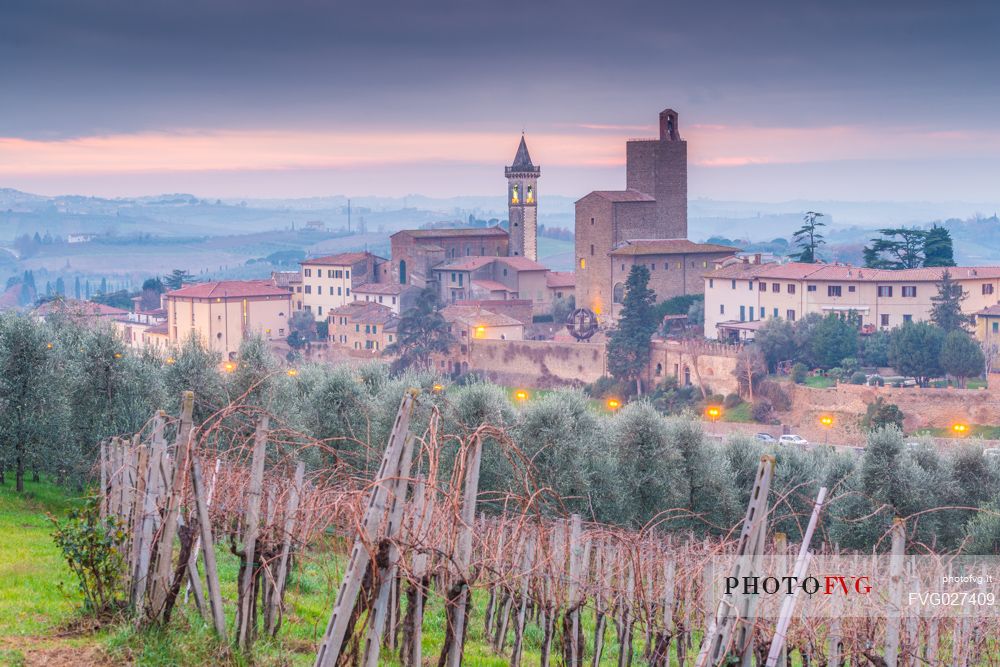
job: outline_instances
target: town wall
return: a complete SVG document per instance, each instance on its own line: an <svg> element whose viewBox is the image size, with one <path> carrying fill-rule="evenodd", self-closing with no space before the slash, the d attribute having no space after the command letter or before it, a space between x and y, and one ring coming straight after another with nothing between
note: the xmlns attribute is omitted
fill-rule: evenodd
<svg viewBox="0 0 1000 667"><path fill-rule="evenodd" d="M520 341L472 340L468 352L468 371L474 372L500 384L540 388L591 384L606 373L606 351L604 343L590 343L554 341Z"/></svg>
<svg viewBox="0 0 1000 667"><path fill-rule="evenodd" d="M700 341L682 341L653 339L651 346L650 364L647 373L647 379L651 386L659 383L668 377L676 378L679 385L683 386L688 384L705 387L714 394L738 393L738 383L733 373L736 367L736 360L740 347Z"/></svg>

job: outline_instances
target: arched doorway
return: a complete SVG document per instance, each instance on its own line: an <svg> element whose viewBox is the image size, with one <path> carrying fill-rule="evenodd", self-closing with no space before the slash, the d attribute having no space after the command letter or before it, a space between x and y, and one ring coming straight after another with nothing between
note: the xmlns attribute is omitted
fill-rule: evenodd
<svg viewBox="0 0 1000 667"><path fill-rule="evenodd" d="M405 260L400 260L399 265L399 282L404 285L407 284L406 265Z"/></svg>

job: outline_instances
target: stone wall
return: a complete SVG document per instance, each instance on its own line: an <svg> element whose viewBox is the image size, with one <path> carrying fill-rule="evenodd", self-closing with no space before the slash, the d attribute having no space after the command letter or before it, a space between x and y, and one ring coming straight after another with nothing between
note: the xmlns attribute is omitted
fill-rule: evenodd
<svg viewBox="0 0 1000 667"><path fill-rule="evenodd" d="M482 375L495 382L506 385L539 388L580 385L593 382L606 373L606 352L604 343L589 343L553 341L520 341L472 340L468 350L468 370Z"/></svg>
<svg viewBox="0 0 1000 667"><path fill-rule="evenodd" d="M843 435L854 435L860 433L858 425L868 406L880 396L887 402L898 405L904 415L904 430L909 432L924 428L947 428L957 422L972 424L995 424L1000 422L1000 392L993 390L870 387L862 385L841 384L829 389L815 389L789 383L786 387L793 404L793 410L781 415L782 421L794 428L800 427L804 430L813 428L822 414L832 414L836 420L836 430ZM992 376L991 387L1000 386L1000 376Z"/></svg>
<svg viewBox="0 0 1000 667"><path fill-rule="evenodd" d="M689 384L706 386L712 393L719 394L738 393L738 383L733 374L739 347L721 344L693 341L681 341L654 339L651 346L651 355L647 378L651 385L657 384L667 377L675 377L681 385Z"/></svg>

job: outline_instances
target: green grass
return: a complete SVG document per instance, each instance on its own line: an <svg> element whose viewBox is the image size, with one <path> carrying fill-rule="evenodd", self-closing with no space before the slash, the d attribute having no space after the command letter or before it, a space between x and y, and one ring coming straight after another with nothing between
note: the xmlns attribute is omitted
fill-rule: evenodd
<svg viewBox="0 0 1000 667"><path fill-rule="evenodd" d="M748 402L743 402L732 408L727 408L723 409L722 421L727 422L737 422L744 423L753 422L752 411L752 405Z"/></svg>
<svg viewBox="0 0 1000 667"><path fill-rule="evenodd" d="M959 439L980 438L990 440L1000 440L1000 425L991 425L969 424L966 433L960 436L955 433L951 427L928 428L922 429L914 433L915 437L924 435L941 438L952 438Z"/></svg>
<svg viewBox="0 0 1000 667"><path fill-rule="evenodd" d="M805 386L816 388L828 388L836 386L836 380L830 377L815 375L809 375L804 382Z"/></svg>

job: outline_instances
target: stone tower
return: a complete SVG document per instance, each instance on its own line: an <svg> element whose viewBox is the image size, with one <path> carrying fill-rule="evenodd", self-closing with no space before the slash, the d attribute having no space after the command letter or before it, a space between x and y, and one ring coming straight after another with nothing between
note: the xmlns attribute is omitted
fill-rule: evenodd
<svg viewBox="0 0 1000 667"><path fill-rule="evenodd" d="M677 112L668 108L659 113L659 135L657 139L627 141L626 188L651 195L656 201L656 216L644 230L636 230L632 238L686 238L688 230L687 219L687 143L681 137L679 131L679 120Z"/></svg>
<svg viewBox="0 0 1000 667"><path fill-rule="evenodd" d="M533 166L523 134L512 165L504 168L508 184L509 226L510 239L509 244L509 256L525 256L532 260L537 260L537 180L540 175L540 166Z"/></svg>

